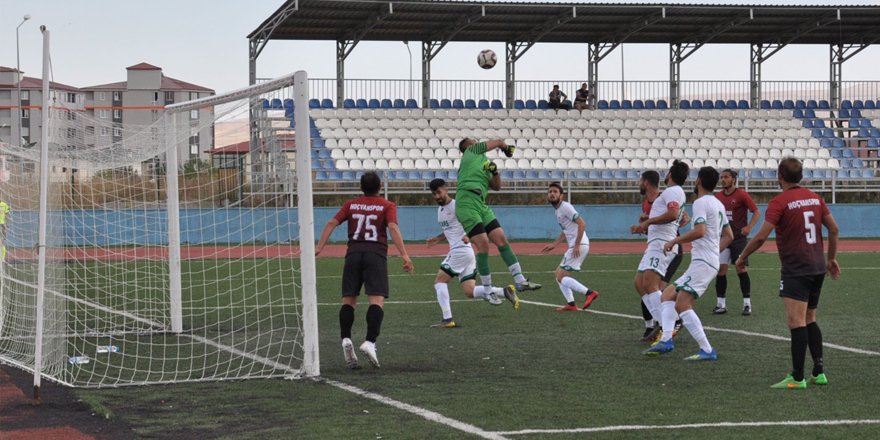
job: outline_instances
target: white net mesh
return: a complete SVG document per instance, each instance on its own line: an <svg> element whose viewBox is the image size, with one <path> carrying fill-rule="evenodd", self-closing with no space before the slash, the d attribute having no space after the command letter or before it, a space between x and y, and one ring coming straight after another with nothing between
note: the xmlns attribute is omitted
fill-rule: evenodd
<svg viewBox="0 0 880 440"><path fill-rule="evenodd" d="M149 125L126 124L53 101L49 121L49 192L47 260L42 359L44 377L75 386L108 386L297 375L303 364L303 333L298 266L294 253L299 231L297 223L292 112L270 105L290 93L291 79L216 97L191 109L185 107L157 113ZM39 177L39 145L1 144L0 200L9 205L4 243L7 249L0 283L0 361L34 370ZM180 260L175 262L174 229L169 227L169 216L179 217ZM171 150L175 149L179 165L175 168ZM255 123L249 130L249 114ZM179 284L174 280L179 265Z"/></svg>

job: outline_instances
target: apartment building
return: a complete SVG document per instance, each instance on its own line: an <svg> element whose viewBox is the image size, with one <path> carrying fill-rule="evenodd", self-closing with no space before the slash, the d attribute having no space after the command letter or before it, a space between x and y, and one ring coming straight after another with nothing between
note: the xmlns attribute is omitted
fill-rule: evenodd
<svg viewBox="0 0 880 440"><path fill-rule="evenodd" d="M164 106L214 95L214 90L164 75L161 68L147 63L140 63L126 68L127 76L126 81L92 86L82 88L85 98L85 111L90 118L108 122L95 129L95 135L107 137L113 142L122 142L123 132L116 126L139 127L151 125L161 117ZM178 147L178 156L181 163L194 158L207 160L207 151L212 148L214 141L213 113L210 107L191 111L188 116L190 135L188 141Z"/></svg>

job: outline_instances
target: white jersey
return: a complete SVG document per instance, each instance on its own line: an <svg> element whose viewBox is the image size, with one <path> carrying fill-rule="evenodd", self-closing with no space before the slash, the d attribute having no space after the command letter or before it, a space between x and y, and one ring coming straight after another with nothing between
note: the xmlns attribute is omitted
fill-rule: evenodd
<svg viewBox="0 0 880 440"><path fill-rule="evenodd" d="M578 232L578 225L576 221L580 217L573 205L563 200L555 210L557 221L563 231L566 238L568 247L571 248L575 246ZM580 244L590 244L585 230Z"/></svg>
<svg viewBox="0 0 880 440"><path fill-rule="evenodd" d="M458 248L471 247L469 243L463 242L463 238L466 234L462 225L458 220L455 213L455 199L451 199L449 203L438 207L438 212L437 216L438 222L445 236L451 251Z"/></svg>
<svg viewBox="0 0 880 440"><path fill-rule="evenodd" d="M724 205L712 194L707 194L697 199L693 204L693 225L705 224L705 232L702 237L692 242L692 261L702 261L711 266L717 269L719 265L719 253L720 239L724 227L729 227Z"/></svg>
<svg viewBox="0 0 880 440"><path fill-rule="evenodd" d="M653 202L650 211L649 218L654 218L665 214L669 209L670 204L679 207L679 216L671 222L664 224L653 224L649 226L648 231L647 240L649 243L656 240L669 241L673 240L677 235L680 224L682 210L686 202L686 196L681 186L677 185L665 189Z"/></svg>

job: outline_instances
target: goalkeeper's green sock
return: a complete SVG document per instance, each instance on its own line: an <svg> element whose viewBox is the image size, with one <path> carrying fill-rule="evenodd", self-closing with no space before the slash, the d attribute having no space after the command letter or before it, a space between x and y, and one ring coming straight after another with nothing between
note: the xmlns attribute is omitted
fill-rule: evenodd
<svg viewBox="0 0 880 440"><path fill-rule="evenodd" d="M507 266L516 283L521 285L527 281L522 272L520 265L509 243L498 247L500 253L503 260Z"/></svg>

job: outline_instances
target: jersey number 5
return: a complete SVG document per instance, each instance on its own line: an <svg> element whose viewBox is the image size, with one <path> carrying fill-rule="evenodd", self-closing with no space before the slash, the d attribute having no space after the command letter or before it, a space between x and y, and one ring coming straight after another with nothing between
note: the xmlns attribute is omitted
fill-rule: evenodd
<svg viewBox="0 0 880 440"><path fill-rule="evenodd" d="M368 215L358 214L352 214L352 217L357 220L357 227L353 237L354 240L359 240L361 232L363 231L364 235L363 239L367 241L378 241L378 232L376 227L373 223L378 217L372 214Z"/></svg>
<svg viewBox="0 0 880 440"><path fill-rule="evenodd" d="M806 233L805 234L806 242L809 244L813 244L817 243L817 235L816 226L811 220L814 216L815 213L812 211L803 212Z"/></svg>

